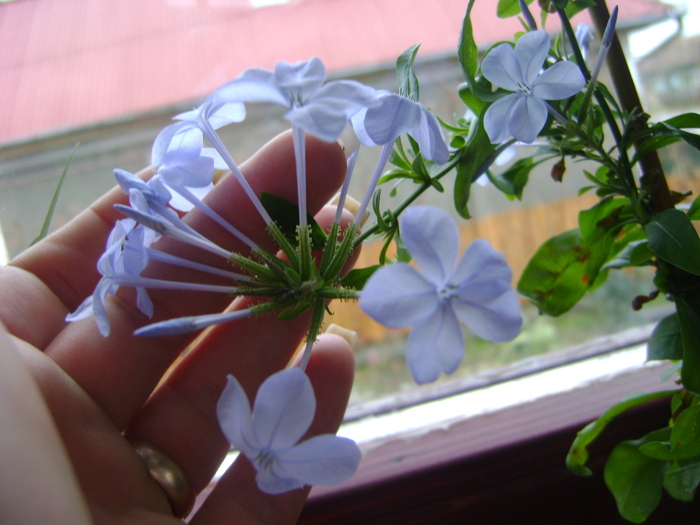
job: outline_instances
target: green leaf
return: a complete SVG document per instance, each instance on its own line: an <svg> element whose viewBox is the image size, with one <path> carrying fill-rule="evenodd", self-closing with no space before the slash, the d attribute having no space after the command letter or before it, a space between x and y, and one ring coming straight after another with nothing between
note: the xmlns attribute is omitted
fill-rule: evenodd
<svg viewBox="0 0 700 525"><path fill-rule="evenodd" d="M535 162L532 157L526 157L515 161L507 170L493 177L499 179L502 184L499 189L509 188L509 194L514 196L521 201L524 188L528 181L530 172L537 166L548 159L542 159Z"/></svg>
<svg viewBox="0 0 700 525"><path fill-rule="evenodd" d="M647 360L681 360L683 357L683 346L680 326L677 314L674 313L661 320L654 329L647 343Z"/></svg>
<svg viewBox="0 0 700 525"><path fill-rule="evenodd" d="M341 281L341 285L345 288L352 288L356 290L362 290L367 281L377 269L383 266L381 265L374 265L368 267L355 269L351 270Z"/></svg>
<svg viewBox="0 0 700 525"><path fill-rule="evenodd" d="M492 144L483 125L483 112L477 122L473 123L465 146L459 153L460 159L457 165L453 197L455 208L462 217L466 219L470 218L468 203L470 195L471 186L478 174L483 173L494 159L492 157L496 149L496 145Z"/></svg>
<svg viewBox="0 0 700 525"><path fill-rule="evenodd" d="M397 59L396 66L398 89L398 93L413 100L419 100L419 85L418 80L413 70L413 64L420 45L421 44L417 44L406 49Z"/></svg>
<svg viewBox="0 0 700 525"><path fill-rule="evenodd" d="M691 221L700 219L700 196L695 198L687 212L688 217Z"/></svg>
<svg viewBox="0 0 700 525"><path fill-rule="evenodd" d="M585 476L591 475L591 471L586 465L589 457L588 448L613 420L628 410L635 407L653 400L673 395L675 391L661 391L628 399L609 408L604 414L577 433L577 436L572 445L566 459L566 464L568 469L575 474Z"/></svg>
<svg viewBox="0 0 700 525"><path fill-rule="evenodd" d="M700 394L700 309L697 304L697 299L696 294L691 294L687 297L681 294L675 296L676 306L683 344L683 367L681 371L681 377L684 387L689 391L695 394Z"/></svg>
<svg viewBox="0 0 700 525"><path fill-rule="evenodd" d="M655 215L647 225L646 230L649 241L649 247L657 256L671 264L696 275L700 275L700 239L688 216L680 210L670 209Z"/></svg>
<svg viewBox="0 0 700 525"><path fill-rule="evenodd" d="M594 7L596 4L596 2L592 0L572 0L566 7L565 12L568 17L571 18L583 10L590 7Z"/></svg>
<svg viewBox="0 0 700 525"><path fill-rule="evenodd" d="M499 0L497 6L497 16L500 18L507 18L521 14L520 4L518 0ZM526 0L527 5L531 4L534 0Z"/></svg>
<svg viewBox="0 0 700 525"><path fill-rule="evenodd" d="M685 113L673 117L668 119L662 122L676 128L700 128L700 114L694 113Z"/></svg>
<svg viewBox="0 0 700 525"><path fill-rule="evenodd" d="M665 472L671 462L651 458L639 452L639 447L650 441L664 441L670 433L670 429L661 429L650 433L639 440L622 442L614 448L605 466L604 477L606 484L615 497L619 513L626 519L634 523L641 523L646 520L651 513L657 506L661 498Z"/></svg>
<svg viewBox="0 0 700 525"><path fill-rule="evenodd" d="M547 240L537 251L524 270L517 287L519 293L528 299L539 308L541 312L554 316L563 314L576 304L588 290L600 284L606 276L601 270L606 262L623 247L615 242L621 227L618 221L626 208L624 199L609 199L601 202L590 209L582 211L579 215L580 230L571 230ZM631 241L636 238L632 234Z"/></svg>
<svg viewBox="0 0 700 525"><path fill-rule="evenodd" d="M700 482L700 457L674 462L666 471L664 482L664 487L673 498L683 501L692 501L697 487Z"/></svg>
<svg viewBox="0 0 700 525"><path fill-rule="evenodd" d="M700 150L700 135L684 131L669 124L665 124L666 126L683 139L687 143L695 148Z"/></svg>
<svg viewBox="0 0 700 525"><path fill-rule="evenodd" d="M48 234L53 215L55 211L56 205L72 159L75 152L80 143L76 143L67 160L59 179L58 183L51 200L46 216L39 234L29 245L33 245L43 239Z"/></svg>
<svg viewBox="0 0 700 525"><path fill-rule="evenodd" d="M261 203L272 219L278 224L279 228L292 245L297 245L297 228L299 217L299 209L297 205L281 197L263 191L260 196ZM311 248L314 250L321 250L325 247L326 239L326 234L311 215L307 213L307 221L311 229Z"/></svg>
<svg viewBox="0 0 700 525"><path fill-rule="evenodd" d="M473 29L470 16L475 0L470 0L464 18L458 46L458 57L467 81L474 95L479 99L483 101L492 101L501 97L487 89L483 88L480 84L476 82L476 75L478 68L478 48L473 35Z"/></svg>
<svg viewBox="0 0 700 525"><path fill-rule="evenodd" d="M651 441L641 446L639 450L644 454L655 459L667 461L683 460L695 458L700 456L700 406L694 405L682 411L675 421L670 435L667 439L660 441Z"/></svg>

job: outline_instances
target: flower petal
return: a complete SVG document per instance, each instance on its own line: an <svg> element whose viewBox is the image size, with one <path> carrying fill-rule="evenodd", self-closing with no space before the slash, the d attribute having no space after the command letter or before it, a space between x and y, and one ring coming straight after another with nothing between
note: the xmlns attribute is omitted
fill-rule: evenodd
<svg viewBox="0 0 700 525"><path fill-rule="evenodd" d="M273 464L272 468L262 469L257 472L256 481L259 489L263 492L273 495L280 494L302 488L304 483L292 477L287 476L286 473L278 468Z"/></svg>
<svg viewBox="0 0 700 525"><path fill-rule="evenodd" d="M452 284L458 284L477 279L500 279L510 284L512 277L512 272L504 256L493 248L489 242L483 239L476 239L465 251L458 263L452 278Z"/></svg>
<svg viewBox="0 0 700 525"><path fill-rule="evenodd" d="M446 211L432 206L413 206L406 210L401 217L400 224L401 237L407 249L413 258L423 270L428 280L438 286L442 285L451 277L459 250L459 232L454 221Z"/></svg>
<svg viewBox="0 0 700 525"><path fill-rule="evenodd" d="M424 107L421 110L421 115L419 127L411 132L419 144L422 156L439 164L443 164L449 160L449 151L447 146L437 117Z"/></svg>
<svg viewBox="0 0 700 525"><path fill-rule="evenodd" d="M512 287L501 281L473 283L461 290L458 299L453 299L452 304L456 315L469 329L481 338L494 342L503 342L512 340L520 333L522 326L522 319L518 297Z"/></svg>
<svg viewBox="0 0 700 525"><path fill-rule="evenodd" d="M547 32L543 30L527 32L519 38L516 44L515 52L524 82L530 87L539 74L543 66L551 45L551 40Z"/></svg>
<svg viewBox="0 0 700 525"><path fill-rule="evenodd" d="M372 143L365 145L382 145L393 142L397 137L412 130L420 125L421 113L421 105L405 97L392 94L382 97L378 105L367 109L361 122L353 118L353 125L357 124L358 132L358 137L364 144L363 137L368 137Z"/></svg>
<svg viewBox="0 0 700 525"><path fill-rule="evenodd" d="M550 67L546 70L536 79L532 85L532 94L537 97L546 100L557 100L567 98L576 94L585 86L585 80L578 66L569 61L560 61Z"/></svg>
<svg viewBox="0 0 700 525"><path fill-rule="evenodd" d="M512 106L509 114L507 118L508 130L513 137L524 143L532 143L536 138L545 125L547 118L547 109L545 103L538 98L531 95L526 95L517 99Z"/></svg>
<svg viewBox="0 0 700 525"><path fill-rule="evenodd" d="M318 57L314 57L309 60L292 63L281 61L276 64L274 71L276 82L282 90L299 95L296 97L302 104L317 91L322 86L326 76L326 71L322 61Z"/></svg>
<svg viewBox="0 0 700 525"><path fill-rule="evenodd" d="M447 374L454 372L464 355L464 340L458 320L448 303L444 302L431 316L413 327L409 335L407 342L406 356L408 365L414 379L419 384L435 381L442 371Z"/></svg>
<svg viewBox="0 0 700 525"><path fill-rule="evenodd" d="M526 95L519 93L514 93L505 96L492 103L487 109L484 118L484 127L488 135L491 142L495 144L501 143L511 136L508 130L508 117L512 107L518 100Z"/></svg>
<svg viewBox="0 0 700 525"><path fill-rule="evenodd" d="M266 450L274 451L294 446L308 429L313 420L316 407L316 401L312 386L306 374L300 368L292 368L275 373L266 379L259 388L255 401L253 411L253 427L257 440Z"/></svg>
<svg viewBox="0 0 700 525"><path fill-rule="evenodd" d="M292 107L288 95L280 88L273 72L260 68L253 68L245 71L235 79L229 82L216 90L212 96L218 102L267 102L281 105L287 107Z"/></svg>
<svg viewBox="0 0 700 525"><path fill-rule="evenodd" d="M299 126L312 135L326 142L334 142L340 137L347 123L347 119L342 111L337 111L327 105L311 103L313 104L301 106L293 109L284 115L291 122Z"/></svg>
<svg viewBox="0 0 700 525"><path fill-rule="evenodd" d="M238 381L232 375L228 375L227 384L222 393L217 404L217 417L222 430L227 440L242 453L252 461L256 458L261 448L260 444L256 441L252 426L250 405L246 394Z"/></svg>
<svg viewBox="0 0 700 525"><path fill-rule="evenodd" d="M360 295L359 304L362 310L376 321L390 328L404 328L431 314L438 304L435 285L431 283L419 272L415 268L403 263L396 263L381 268L375 272L366 284Z"/></svg>
<svg viewBox="0 0 700 525"><path fill-rule="evenodd" d="M306 485L337 485L349 479L355 472L361 459L361 453L355 442L350 439L328 434L311 438L291 448L278 453L276 459L283 466L285 471Z"/></svg>
<svg viewBox="0 0 700 525"><path fill-rule="evenodd" d="M518 91L524 80L522 77L521 69L514 50L509 44L501 44L490 51L482 61L481 66L481 70L485 78L494 84L510 91Z"/></svg>

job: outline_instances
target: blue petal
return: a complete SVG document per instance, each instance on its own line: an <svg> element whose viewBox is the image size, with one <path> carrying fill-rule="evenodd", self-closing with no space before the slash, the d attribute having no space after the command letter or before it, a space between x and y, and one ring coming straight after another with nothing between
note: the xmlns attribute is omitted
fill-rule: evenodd
<svg viewBox="0 0 700 525"><path fill-rule="evenodd" d="M551 40L547 32L542 30L525 33L520 37L516 43L515 52L524 82L530 87L539 74L542 68L549 51Z"/></svg>
<svg viewBox="0 0 700 525"><path fill-rule="evenodd" d="M481 63L481 70L485 78L494 84L510 91L518 91L521 84L525 81L522 77L521 69L514 50L509 44L501 44L491 50Z"/></svg>
<svg viewBox="0 0 700 525"><path fill-rule="evenodd" d="M182 157L187 158L193 158L199 156L203 142L202 132L189 122L179 122L168 126L159 133L154 142L151 155L151 165L155 167L160 166L164 161L165 156L168 151L177 150Z"/></svg>
<svg viewBox="0 0 700 525"><path fill-rule="evenodd" d="M365 134L374 144L381 145L393 142L399 136L419 127L421 116L421 106L408 98L392 94L381 98L379 105L367 109L362 123L358 137L361 141Z"/></svg>
<svg viewBox="0 0 700 525"><path fill-rule="evenodd" d="M295 97L303 103L317 91L322 86L326 76L326 72L325 67L319 58L314 57L307 61L292 63L282 61L277 63L274 70L275 80L282 90L299 95Z"/></svg>
<svg viewBox="0 0 700 525"><path fill-rule="evenodd" d="M489 242L483 239L476 239L465 251L458 263L452 278L452 284L459 285L464 282L476 279L499 279L504 281L510 283L512 279L512 271L509 266L505 257L494 249Z"/></svg>
<svg viewBox="0 0 700 525"><path fill-rule="evenodd" d="M508 128L508 119L512 106L521 98L525 96L523 93L515 93L504 96L490 105L486 111L484 119L484 127L492 143L497 144L506 140L510 135Z"/></svg>
<svg viewBox="0 0 700 525"><path fill-rule="evenodd" d="M247 70L233 80L216 90L212 96L218 101L229 102L267 102L281 105L287 107L291 107L291 102L286 92L280 89L275 74L265 69L255 68Z"/></svg>
<svg viewBox="0 0 700 525"><path fill-rule="evenodd" d="M359 304L362 310L376 321L390 328L401 328L409 326L432 313L438 304L435 285L431 283L417 270L403 263L397 263L381 268L375 272L366 284L360 295Z"/></svg>
<svg viewBox="0 0 700 525"><path fill-rule="evenodd" d="M299 126L307 132L320 139L326 142L333 142L337 140L343 132L347 123L347 119L342 111L338 111L329 105L312 103L308 105L303 106L293 109L285 114L285 118Z"/></svg>
<svg viewBox="0 0 700 525"><path fill-rule="evenodd" d="M501 342L513 340L519 333L522 327L522 319L518 297L514 290L509 285L502 281L483 281L477 283L473 283L460 290L459 298L452 300L452 305L457 316L469 329L481 338L494 342Z"/></svg>
<svg viewBox="0 0 700 525"><path fill-rule="evenodd" d="M401 237L407 249L415 261L423 270L427 278L437 286L443 285L452 274L459 250L459 232L454 221L447 212L439 208L430 206L413 206L406 210L400 218L400 229Z"/></svg>
<svg viewBox="0 0 700 525"><path fill-rule="evenodd" d="M545 103L541 100L531 95L526 95L517 99L511 107L507 118L508 126L508 130L513 137L524 143L532 143L536 138L545 125L547 118L547 109Z"/></svg>
<svg viewBox="0 0 700 525"><path fill-rule="evenodd" d="M355 442L349 439L328 434L311 438L291 448L278 453L276 459L283 467L285 471L306 485L337 485L349 479L356 471L361 459L361 453Z"/></svg>
<svg viewBox="0 0 700 525"><path fill-rule="evenodd" d="M460 325L456 316L448 304L442 304L430 317L414 326L409 335L407 342L406 356L408 365L414 379L419 384L435 381L442 371L447 374L454 372L458 366L464 354L464 341Z"/></svg>
<svg viewBox="0 0 700 525"><path fill-rule="evenodd" d="M258 441L265 449L273 451L290 447L297 443L308 429L314 418L316 403L312 386L306 374L300 368L293 368L275 373L265 380L260 387L255 400L253 411L253 428Z"/></svg>
<svg viewBox="0 0 700 525"><path fill-rule="evenodd" d="M217 415L220 426L227 440L242 453L252 461L256 458L261 448L255 437L252 427L250 403L245 392L240 384L232 375L228 375L226 385L217 403Z"/></svg>
<svg viewBox="0 0 700 525"><path fill-rule="evenodd" d="M301 481L287 475L281 468L274 464L269 469L262 469L257 472L256 481L259 489L263 492L273 495L280 494L302 488L305 484Z"/></svg>
<svg viewBox="0 0 700 525"><path fill-rule="evenodd" d="M423 157L432 160L438 164L443 164L449 160L449 151L442 133L442 129L436 116L425 108L421 108L421 114L420 123L418 129L413 131L414 137L418 142L420 147L420 151Z"/></svg>
<svg viewBox="0 0 700 525"><path fill-rule="evenodd" d="M572 62L566 61L560 61L550 67L539 76L532 85L532 94L537 97L546 100L557 100L567 98L576 94L585 86L585 80L578 66Z"/></svg>

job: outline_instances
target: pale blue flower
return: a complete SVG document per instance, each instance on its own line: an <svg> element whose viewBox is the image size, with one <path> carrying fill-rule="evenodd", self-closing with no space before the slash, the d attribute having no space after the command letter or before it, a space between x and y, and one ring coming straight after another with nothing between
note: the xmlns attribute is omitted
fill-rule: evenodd
<svg viewBox="0 0 700 525"><path fill-rule="evenodd" d="M527 33L520 37L514 49L508 44L502 44L491 50L482 62L481 69L484 76L495 85L514 92L499 99L489 106L484 117L484 126L492 143L499 143L511 136L524 143L530 143L534 141L546 123L548 111L546 100L558 100L570 97L579 92L585 85L585 80L580 70L574 63L564 60L557 62L542 72L550 47L550 36L542 30Z"/></svg>
<svg viewBox="0 0 700 525"><path fill-rule="evenodd" d="M376 321L391 328L412 327L407 343L407 362L416 383L424 383L436 380L442 372L449 374L455 370L463 357L465 344L460 321L478 336L493 342L508 341L517 336L522 325L518 299L511 285L512 273L504 257L493 249L486 240L475 240L458 261L459 232L455 223L445 211L435 207L419 206L407 209L400 218L401 237L408 251L423 272L407 264L397 263L380 268L366 284L360 296L360 307Z"/></svg>
<svg viewBox="0 0 700 525"><path fill-rule="evenodd" d="M257 68L246 70L235 79L218 89L212 96L217 100L231 102L265 102L280 105L288 109L285 116L292 124L297 176L297 189L300 227L305 229L307 220L306 189L306 159L305 132L327 142L336 141L342 133L349 119L363 108L376 103L377 91L356 81L346 80L336 80L325 83L326 71L321 60L315 57L307 61L294 63L279 62L273 71Z"/></svg>
<svg viewBox="0 0 700 525"><path fill-rule="evenodd" d="M444 139L439 121L430 111L421 104L407 97L383 91L377 105L368 108L364 108L351 118L351 122L357 138L363 145L371 147L379 145L383 146L378 162L355 218L355 223L359 224L362 219L390 155L395 141L399 136L408 133L418 142L422 156L439 164L445 163L449 158L449 151ZM349 169L348 178L353 173Z"/></svg>
<svg viewBox="0 0 700 525"><path fill-rule="evenodd" d="M252 412L246 393L236 379L229 375L227 384L218 402L217 413L220 424L225 436L254 466L257 471L256 481L260 490L269 494L278 494L300 488L306 485L335 485L343 482L353 475L359 464L362 454L353 440L329 434L319 435L299 443L313 421L316 408L316 401L312 386L306 374L298 367L275 373L262 383L258 391Z"/></svg>
<svg viewBox="0 0 700 525"><path fill-rule="evenodd" d="M377 91L353 80L336 80L325 83L326 71L321 59L314 57L307 61L294 63L279 62L273 71L257 68L247 70L230 82L218 89L214 95L218 100L230 102L266 102L280 105L288 109L285 118L318 138L327 142L333 142L341 135L349 118L364 107L376 103Z"/></svg>
<svg viewBox="0 0 700 525"><path fill-rule="evenodd" d="M147 247L144 239L146 230L141 226L136 226L134 221L130 219L124 219L116 223L108 239L106 250L99 260L97 267L102 276L93 293L71 314L66 317L66 321L76 321L93 315L100 332L105 338L110 332L110 325L105 308L104 303L108 294L114 294L123 282L132 278L137 278L149 262ZM137 285L137 305L140 311L149 317L153 315L153 305L144 287Z"/></svg>

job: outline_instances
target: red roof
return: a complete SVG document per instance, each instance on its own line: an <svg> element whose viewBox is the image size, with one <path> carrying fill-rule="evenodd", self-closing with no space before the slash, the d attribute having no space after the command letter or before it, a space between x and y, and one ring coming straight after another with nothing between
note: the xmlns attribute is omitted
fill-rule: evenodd
<svg viewBox="0 0 700 525"><path fill-rule="evenodd" d="M292 0L286 4L253 9L249 0L22 0L0 5L0 143L140 112L201 97L250 66L271 68L278 60L297 61L319 55L331 72L391 61L408 46L422 41L421 54L426 55L455 49L467 0ZM500 20L495 17L495 1L477 1L473 11L477 42L490 43L510 37L520 26L516 19ZM619 0L621 19L663 12L664 8L648 0Z"/></svg>

